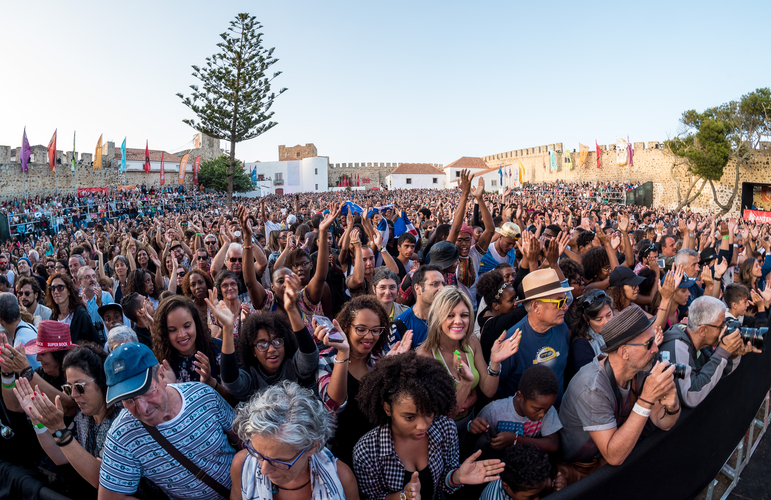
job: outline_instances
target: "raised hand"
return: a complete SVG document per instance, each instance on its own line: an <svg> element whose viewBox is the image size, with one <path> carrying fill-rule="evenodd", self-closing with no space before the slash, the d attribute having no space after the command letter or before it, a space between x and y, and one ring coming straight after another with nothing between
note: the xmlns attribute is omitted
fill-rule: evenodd
<svg viewBox="0 0 771 500"><path fill-rule="evenodd" d="M471 191L472 177L469 170L463 169L460 174L460 187L462 192L460 196L467 196Z"/></svg>
<svg viewBox="0 0 771 500"><path fill-rule="evenodd" d="M336 319L331 320L335 329L342 333L343 342L329 342L329 336L330 330L325 326L317 323L313 318L312 323L314 330L313 334L315 339L322 342L327 347L334 347L337 351L342 353L347 357L350 351L350 346L346 336Z"/></svg>
<svg viewBox="0 0 771 500"><path fill-rule="evenodd" d="M728 268L728 263L724 256L721 260L716 263L714 267L715 277L718 278L722 278L722 277L727 270Z"/></svg>
<svg viewBox="0 0 771 500"><path fill-rule="evenodd" d="M30 398L32 406L29 410L30 419L41 423L51 430L57 430L66 428L64 421L64 414L60 396L55 396L55 403L50 401L47 395L41 392L38 386L35 386L35 392Z"/></svg>
<svg viewBox="0 0 771 500"><path fill-rule="evenodd" d="M224 301L219 301L217 297L217 291L216 288L208 291L209 297L204 300L206 302L210 310L220 325L230 327L231 331L234 324L235 318L231 310L227 306Z"/></svg>
<svg viewBox="0 0 771 500"><path fill-rule="evenodd" d="M195 367L195 371L199 374L199 378L200 382L209 385L214 385L213 379L211 375L211 367L209 359L205 354L198 350L195 355L195 360L192 362Z"/></svg>
<svg viewBox="0 0 771 500"><path fill-rule="evenodd" d="M498 339L494 343L490 355L490 363L501 363L516 353L518 350L521 337L521 332L518 328L510 338L506 339L507 332L505 330Z"/></svg>
<svg viewBox="0 0 771 500"><path fill-rule="evenodd" d="M298 307L298 303L301 297L302 283L300 277L293 273L285 276L284 301L284 306L285 310Z"/></svg>
<svg viewBox="0 0 771 500"><path fill-rule="evenodd" d="M661 286L660 291L662 298L669 300L673 297L676 290L675 277L675 273L672 271L667 272L664 280L664 284Z"/></svg>
<svg viewBox="0 0 771 500"><path fill-rule="evenodd" d="M406 353L410 351L412 346L413 330L408 330L402 338L402 339L396 342L391 349L387 354L387 356L396 355Z"/></svg>
<svg viewBox="0 0 771 500"><path fill-rule="evenodd" d="M595 224L595 233L600 242L602 246L605 246L609 241L607 236L599 224Z"/></svg>
<svg viewBox="0 0 771 500"><path fill-rule="evenodd" d="M478 450L464 461L457 471L457 475L453 482L457 481L461 484L467 484L469 485L480 484L500 479L499 474L505 469L505 465L502 461L497 459L476 461L481 454L482 450Z"/></svg>
<svg viewBox="0 0 771 500"><path fill-rule="evenodd" d="M484 192L484 187L485 185L484 178L480 176L478 182L478 184L477 188L472 191L471 194L474 198L479 199L481 198Z"/></svg>
<svg viewBox="0 0 771 500"><path fill-rule="evenodd" d="M625 214L624 214L619 217L618 227L619 231L623 232L627 232L628 231L629 223L629 216Z"/></svg>

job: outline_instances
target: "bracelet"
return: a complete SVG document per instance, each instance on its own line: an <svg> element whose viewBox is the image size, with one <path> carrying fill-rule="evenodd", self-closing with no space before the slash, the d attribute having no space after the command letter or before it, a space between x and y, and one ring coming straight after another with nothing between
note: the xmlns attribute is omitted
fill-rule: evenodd
<svg viewBox="0 0 771 500"><path fill-rule="evenodd" d="M643 417L647 419L650 415L651 413L651 409L647 409L640 406L640 405L636 403L633 407L632 411Z"/></svg>
<svg viewBox="0 0 771 500"><path fill-rule="evenodd" d="M654 403L648 401L640 397L638 397L638 400L643 402L652 406L654 406Z"/></svg>
<svg viewBox="0 0 771 500"><path fill-rule="evenodd" d="M519 433L515 433L515 438L513 444L512 444L513 446L517 444L518 438L520 434Z"/></svg>
<svg viewBox="0 0 771 500"><path fill-rule="evenodd" d="M670 412L669 410L665 405L664 407L665 413L670 416L675 415L680 412L680 408L679 405L676 411Z"/></svg>
<svg viewBox="0 0 771 500"><path fill-rule="evenodd" d="M2 384L1 384L3 388L8 389L13 389L15 386L15 381L16 379L12 377L10 378L2 377L1 380Z"/></svg>
<svg viewBox="0 0 771 500"><path fill-rule="evenodd" d="M39 424L33 425L34 432L38 435L48 432L48 428L43 424L41 423L37 423Z"/></svg>
<svg viewBox="0 0 771 500"><path fill-rule="evenodd" d="M725 240L729 238L729 237L730 236L726 235L721 237L723 238L721 239Z"/></svg>
<svg viewBox="0 0 771 500"><path fill-rule="evenodd" d="M343 363L349 362L350 358L347 358L343 360L339 360L335 357L336 358L333 358L334 363L339 364L345 364Z"/></svg>
<svg viewBox="0 0 771 500"><path fill-rule="evenodd" d="M460 489L463 485L464 484L456 485L452 480L452 476L458 469L456 468L449 472L447 476L446 477L446 484L450 490L456 491Z"/></svg>
<svg viewBox="0 0 771 500"><path fill-rule="evenodd" d="M245 245L241 248L246 249L252 249L253 247L253 245L251 245L247 246Z"/></svg>
<svg viewBox="0 0 771 500"><path fill-rule="evenodd" d="M492 370L488 364L487 371L490 376L496 377L500 376L501 372L501 371L500 367L498 370Z"/></svg>

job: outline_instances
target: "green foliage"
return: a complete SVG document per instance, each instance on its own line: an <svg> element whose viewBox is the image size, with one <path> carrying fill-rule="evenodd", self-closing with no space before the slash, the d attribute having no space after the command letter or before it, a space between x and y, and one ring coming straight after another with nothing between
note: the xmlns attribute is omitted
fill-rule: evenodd
<svg viewBox="0 0 771 500"><path fill-rule="evenodd" d="M204 162L200 165L199 174L198 173L199 182L203 187L223 192L227 190L228 186L227 177L228 168L230 161L228 156L223 155L215 159ZM252 182L249 175L244 170L240 162L235 160L233 187L234 192L248 192L254 190Z"/></svg>
<svg viewBox="0 0 771 500"><path fill-rule="evenodd" d="M274 127L277 123L271 120L274 114L270 109L276 97L288 89L283 88L276 93L271 90L271 81L282 73L276 72L269 76L268 71L278 60L273 57L274 48L266 49L262 44L261 24L248 14L240 12L230 24L228 31L220 35L222 41L217 44L220 52L208 57L204 67L193 66L193 76L200 80L201 86L191 84L192 93L188 97L178 94L184 104L196 114L197 119L184 119L184 123L209 136L231 142L230 163L228 178L228 205L231 205L235 152L235 144L257 137Z"/></svg>
<svg viewBox="0 0 771 500"><path fill-rule="evenodd" d="M679 137L665 143L668 148L677 156L688 160L689 171L695 175L709 180L718 181L722 177L724 168L730 159L731 151L731 144L727 137L728 123L709 118L699 119L699 127L698 132Z"/></svg>

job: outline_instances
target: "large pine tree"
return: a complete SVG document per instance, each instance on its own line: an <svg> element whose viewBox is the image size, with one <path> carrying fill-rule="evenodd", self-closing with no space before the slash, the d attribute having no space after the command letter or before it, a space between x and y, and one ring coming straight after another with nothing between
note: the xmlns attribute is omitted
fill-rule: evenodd
<svg viewBox="0 0 771 500"><path fill-rule="evenodd" d="M187 97L177 94L188 107L197 115L197 119L187 119L182 121L198 131L215 138L230 141L227 199L228 207L232 209L232 199L235 162L235 148L237 143L257 137L274 127L278 123L271 120L274 113L270 109L276 97L288 89L283 88L276 93L271 91L271 82L282 73L277 71L268 77L268 69L278 61L273 56L274 48L266 49L262 44L261 24L248 14L239 13L226 32L221 34L222 41L216 45L221 51L206 59L206 67L192 66L194 75L201 83L201 88L197 85L191 85L192 93Z"/></svg>

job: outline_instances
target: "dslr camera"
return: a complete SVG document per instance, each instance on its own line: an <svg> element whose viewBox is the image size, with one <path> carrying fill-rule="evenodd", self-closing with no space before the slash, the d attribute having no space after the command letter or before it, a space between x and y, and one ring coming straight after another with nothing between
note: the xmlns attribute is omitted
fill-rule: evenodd
<svg viewBox="0 0 771 500"><path fill-rule="evenodd" d="M746 345L749 342L752 346L762 350L764 343L764 336L768 331L768 327L758 328L741 327L742 323L737 320L728 320L726 323L726 330L723 336L729 335L738 330L742 339L742 343Z"/></svg>
<svg viewBox="0 0 771 500"><path fill-rule="evenodd" d="M686 365L678 364L670 362L671 366L675 366L673 374L675 379L684 379L686 375ZM660 353L655 355L654 359L656 362L660 362L664 361Z"/></svg>

